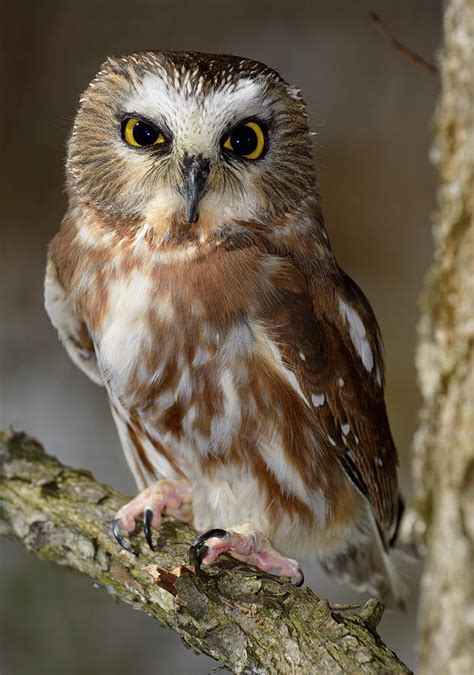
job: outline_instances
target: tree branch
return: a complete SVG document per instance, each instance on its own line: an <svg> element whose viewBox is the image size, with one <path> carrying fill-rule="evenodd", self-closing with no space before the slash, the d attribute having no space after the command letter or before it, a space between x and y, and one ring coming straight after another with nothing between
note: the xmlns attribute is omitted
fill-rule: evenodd
<svg viewBox="0 0 474 675"><path fill-rule="evenodd" d="M438 68L433 64L413 50L412 50L407 47L390 32L381 17L376 12L371 11L369 15L372 23L388 42L391 46L406 58L414 63L423 67L433 74L438 74L439 72Z"/></svg>
<svg viewBox="0 0 474 675"><path fill-rule="evenodd" d="M110 525L113 516L126 498L108 486L97 483L89 472L66 467L47 454L37 442L23 434L0 433L0 533L23 544L37 556L77 570L115 596L141 610L179 633L184 642L220 661L235 673L347 673L406 673L410 672L382 642L375 630L383 611L382 604L371 599L358 614L320 599L308 588L297 589L288 582L261 573L248 567L224 560L204 574L196 574L188 564L188 546L196 534L189 526L168 521L159 529L158 552L152 553L137 536L138 557L120 549L111 536Z"/></svg>

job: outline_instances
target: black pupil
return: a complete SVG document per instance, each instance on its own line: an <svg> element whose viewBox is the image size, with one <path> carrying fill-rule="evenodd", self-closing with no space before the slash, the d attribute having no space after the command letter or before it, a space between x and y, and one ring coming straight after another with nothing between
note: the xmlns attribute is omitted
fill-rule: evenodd
<svg viewBox="0 0 474 675"><path fill-rule="evenodd" d="M133 129L133 136L135 141L141 146L146 146L151 145L155 143L158 137L159 133L156 129L149 125L141 121L137 121Z"/></svg>
<svg viewBox="0 0 474 675"><path fill-rule="evenodd" d="M258 138L255 130L248 126L243 125L236 128L230 135L230 139L233 151L242 156L248 155L255 151L258 145Z"/></svg>

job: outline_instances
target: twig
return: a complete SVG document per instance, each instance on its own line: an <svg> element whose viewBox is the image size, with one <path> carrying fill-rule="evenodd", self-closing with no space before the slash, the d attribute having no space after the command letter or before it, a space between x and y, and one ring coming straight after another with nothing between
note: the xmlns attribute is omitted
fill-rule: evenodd
<svg viewBox="0 0 474 675"><path fill-rule="evenodd" d="M158 533L157 552L148 551L141 535L135 536L138 558L119 548L110 533L110 522L115 512L125 501L125 497L107 486L97 483L90 473L65 467L46 453L37 442L23 434L0 433L0 533L21 543L36 555L77 570L113 595L143 611L178 633L186 643L220 661L235 673L382 673L405 673L410 672L381 641L375 630L383 609L381 602L369 601L360 614L338 611L307 588L297 589L288 582L227 561L213 567L205 574L196 574L188 562L188 547L196 534L190 527L170 521L164 523Z"/></svg>
<svg viewBox="0 0 474 675"><path fill-rule="evenodd" d="M370 14L370 20L378 30L392 46L395 49L408 59L413 62L425 68L431 72L436 74L440 71L436 66L417 53L403 45L388 29L380 16L375 12L373 10Z"/></svg>

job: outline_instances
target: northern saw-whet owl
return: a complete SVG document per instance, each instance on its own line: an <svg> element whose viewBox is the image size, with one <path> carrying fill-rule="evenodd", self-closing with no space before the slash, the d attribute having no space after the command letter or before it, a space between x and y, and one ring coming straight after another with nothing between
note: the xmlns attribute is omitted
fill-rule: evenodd
<svg viewBox="0 0 474 675"><path fill-rule="evenodd" d="M389 556L403 508L397 481L397 456L384 404L384 368L381 338L373 311L360 289L337 265L325 230L316 183L312 143L303 98L277 72L256 61L233 56L157 51L108 60L83 95L68 144L67 179L69 206L60 230L50 245L45 285L46 308L71 358L93 381L105 387L125 455L141 492L118 512L112 528L117 539L129 552L136 550L128 537L141 520L148 545L164 514L186 521L202 533L191 547L198 564L211 565L223 551L260 569L302 582L303 574L297 558L317 558L332 577L375 593L391 606L402 605L404 592Z"/></svg>

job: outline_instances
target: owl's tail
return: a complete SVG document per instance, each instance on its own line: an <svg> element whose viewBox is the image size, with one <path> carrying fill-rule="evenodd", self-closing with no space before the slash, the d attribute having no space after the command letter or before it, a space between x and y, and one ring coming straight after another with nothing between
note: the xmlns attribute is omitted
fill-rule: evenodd
<svg viewBox="0 0 474 675"><path fill-rule="evenodd" d="M406 608L407 588L400 578L392 560L384 546L370 506L367 504L366 512L344 549L325 555L320 562L330 576L340 583L348 583L360 591L367 591L382 601L387 608L403 610Z"/></svg>

